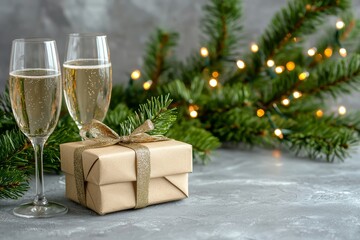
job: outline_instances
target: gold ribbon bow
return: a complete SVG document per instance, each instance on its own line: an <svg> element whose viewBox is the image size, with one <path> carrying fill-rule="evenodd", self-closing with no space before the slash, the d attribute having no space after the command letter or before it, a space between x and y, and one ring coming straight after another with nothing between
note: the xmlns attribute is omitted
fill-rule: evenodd
<svg viewBox="0 0 360 240"><path fill-rule="evenodd" d="M92 122L83 126L80 132L81 137L85 140L90 139L86 136L89 134L93 137L91 140L95 141L93 145L88 145L77 148L74 153L74 174L76 183L77 195L80 204L86 206L85 180L84 177L82 157L82 153L87 149L103 147L118 144L132 149L135 151L136 171L136 204L135 208L142 208L148 206L148 194L151 169L150 162L150 150L145 146L138 143L152 142L168 140L169 139L161 135L150 135L145 133L154 129L154 125L150 120L146 120L142 125L137 128L128 136L120 136L109 127L97 120L92 120Z"/></svg>

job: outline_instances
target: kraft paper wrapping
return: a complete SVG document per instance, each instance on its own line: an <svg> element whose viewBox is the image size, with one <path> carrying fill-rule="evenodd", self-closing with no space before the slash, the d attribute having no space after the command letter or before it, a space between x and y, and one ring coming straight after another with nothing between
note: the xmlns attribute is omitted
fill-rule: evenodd
<svg viewBox="0 0 360 240"><path fill-rule="evenodd" d="M86 203L89 208L102 215L108 213L121 210L135 208L135 185L136 177L135 152L131 149L118 145L114 145L109 147L90 149L84 151L82 155L83 159L84 175L86 183ZM151 168L149 191L149 205L170 201L182 199L188 197L188 173L192 171L192 147L188 144L173 140L148 143L141 143L149 148ZM73 201L78 202L74 176L73 157L75 149L86 144L92 144L92 141L68 143L60 145L61 155L61 167L66 176L66 196Z"/></svg>

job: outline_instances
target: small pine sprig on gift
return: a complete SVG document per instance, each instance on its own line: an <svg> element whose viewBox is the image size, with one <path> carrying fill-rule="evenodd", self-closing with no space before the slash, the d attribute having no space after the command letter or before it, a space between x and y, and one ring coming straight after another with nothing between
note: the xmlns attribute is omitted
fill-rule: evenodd
<svg viewBox="0 0 360 240"><path fill-rule="evenodd" d="M169 97L169 95L165 96L153 97L147 100L146 104L140 104L138 109L135 113L128 116L126 120L119 123L119 128L118 126L120 136L129 135L138 127L142 124L148 119L154 123L155 128L148 133L151 135L165 134L175 122L177 118L177 113L176 108L167 109L172 101Z"/></svg>

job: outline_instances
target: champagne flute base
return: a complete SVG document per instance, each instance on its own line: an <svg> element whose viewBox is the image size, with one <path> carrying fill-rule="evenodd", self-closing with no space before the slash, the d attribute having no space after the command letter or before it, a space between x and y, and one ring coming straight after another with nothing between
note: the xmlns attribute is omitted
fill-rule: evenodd
<svg viewBox="0 0 360 240"><path fill-rule="evenodd" d="M28 203L26 203L19 206L13 209L13 214L19 217L28 218L46 218L53 217L65 214L68 212L68 208L60 204L53 202L49 202L45 205L36 205L32 202Z"/></svg>

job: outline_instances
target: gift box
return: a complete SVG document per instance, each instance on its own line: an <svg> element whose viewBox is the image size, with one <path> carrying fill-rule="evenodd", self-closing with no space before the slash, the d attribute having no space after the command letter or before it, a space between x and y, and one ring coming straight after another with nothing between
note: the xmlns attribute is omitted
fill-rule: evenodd
<svg viewBox="0 0 360 240"><path fill-rule="evenodd" d="M136 205L136 185L137 177L136 168L135 151L125 146L117 145L113 145L105 147L88 149L82 152L82 160L84 179L85 198L86 206L101 215L112 212L134 208ZM173 140L157 142L140 143L149 149L150 155L150 179L148 187L148 205L183 199L189 197L188 188L188 173L192 172L192 146L185 143ZM90 140L81 142L66 143L60 145L61 163L61 169L65 173L66 181L66 197L76 202L79 202L74 171L74 153L77 148L92 144Z"/></svg>

